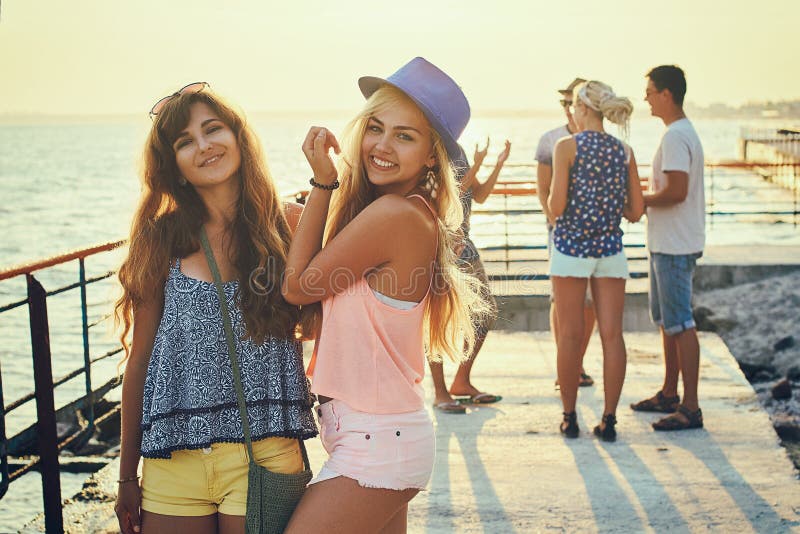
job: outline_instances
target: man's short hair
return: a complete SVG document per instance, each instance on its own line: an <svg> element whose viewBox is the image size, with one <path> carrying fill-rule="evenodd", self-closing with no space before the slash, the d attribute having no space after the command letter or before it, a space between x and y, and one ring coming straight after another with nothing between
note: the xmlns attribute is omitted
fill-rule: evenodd
<svg viewBox="0 0 800 534"><path fill-rule="evenodd" d="M660 92L666 89L670 89L674 103L679 106L683 106L684 98L686 91L686 81L684 73L682 69L675 65L661 65L650 70L646 75Z"/></svg>

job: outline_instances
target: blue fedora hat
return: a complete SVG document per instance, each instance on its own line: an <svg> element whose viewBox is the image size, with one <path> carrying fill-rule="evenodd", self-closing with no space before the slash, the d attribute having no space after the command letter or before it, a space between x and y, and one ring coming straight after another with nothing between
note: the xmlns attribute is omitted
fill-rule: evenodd
<svg viewBox="0 0 800 534"><path fill-rule="evenodd" d="M384 84L392 85L403 92L417 104L442 139L451 161L455 161L461 152L457 141L470 119L470 107L465 95L455 81L433 64L421 57L416 57L403 66L387 78L367 76L358 79L359 88L367 99Z"/></svg>

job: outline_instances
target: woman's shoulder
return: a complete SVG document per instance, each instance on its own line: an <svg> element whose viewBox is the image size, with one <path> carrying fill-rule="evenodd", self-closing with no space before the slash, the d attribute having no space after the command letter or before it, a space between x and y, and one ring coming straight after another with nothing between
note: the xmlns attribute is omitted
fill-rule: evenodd
<svg viewBox="0 0 800 534"><path fill-rule="evenodd" d="M554 148L560 145L567 145L572 144L573 146L576 142L576 139L584 132L577 132L574 134L569 134L559 138L555 141Z"/></svg>
<svg viewBox="0 0 800 534"><path fill-rule="evenodd" d="M403 214L403 213L413 209L415 202L410 196L418 197L418 195L411 195L405 196L398 194L391 193L382 195L373 201L366 207L364 211L373 210L387 210L387 214Z"/></svg>
<svg viewBox="0 0 800 534"><path fill-rule="evenodd" d="M560 155L567 155L575 152L577 144L576 143L576 137L581 134L577 132L577 134L566 136L559 139L555 144L553 149L556 156Z"/></svg>
<svg viewBox="0 0 800 534"><path fill-rule="evenodd" d="M419 225L430 225L432 210L428 201L420 195L411 195L405 196L397 194L386 194L376 199L363 210L364 219L373 220L378 219L396 223L399 231L409 224L415 227Z"/></svg>

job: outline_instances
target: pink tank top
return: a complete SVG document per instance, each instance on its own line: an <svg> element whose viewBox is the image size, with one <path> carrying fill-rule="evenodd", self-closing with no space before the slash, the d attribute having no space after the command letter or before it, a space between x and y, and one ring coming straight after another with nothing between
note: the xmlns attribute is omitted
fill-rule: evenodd
<svg viewBox="0 0 800 534"><path fill-rule="evenodd" d="M379 301L363 277L344 291L322 301L323 314L321 331L316 341L313 355L307 373L312 379L311 392L343 401L355 410L377 414L402 413L424 408L424 394L422 383L425 366L425 356L423 342L423 318L431 287L421 301L410 310L400 310ZM421 198L435 218L433 210L421 195L410 195Z"/></svg>

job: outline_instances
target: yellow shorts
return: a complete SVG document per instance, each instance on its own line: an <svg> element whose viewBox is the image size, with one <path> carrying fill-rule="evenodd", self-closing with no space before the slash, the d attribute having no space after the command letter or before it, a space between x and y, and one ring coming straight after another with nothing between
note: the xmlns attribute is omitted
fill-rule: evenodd
<svg viewBox="0 0 800 534"><path fill-rule="evenodd" d="M241 516L245 516L248 481L248 463L246 445L237 443L214 443L209 449L173 451L171 459L144 459L142 475L142 509L157 514L176 516L201 516L219 513ZM297 439L273 437L254 442L253 447L256 463L274 472L289 474L300 472L303 468L302 456Z"/></svg>

